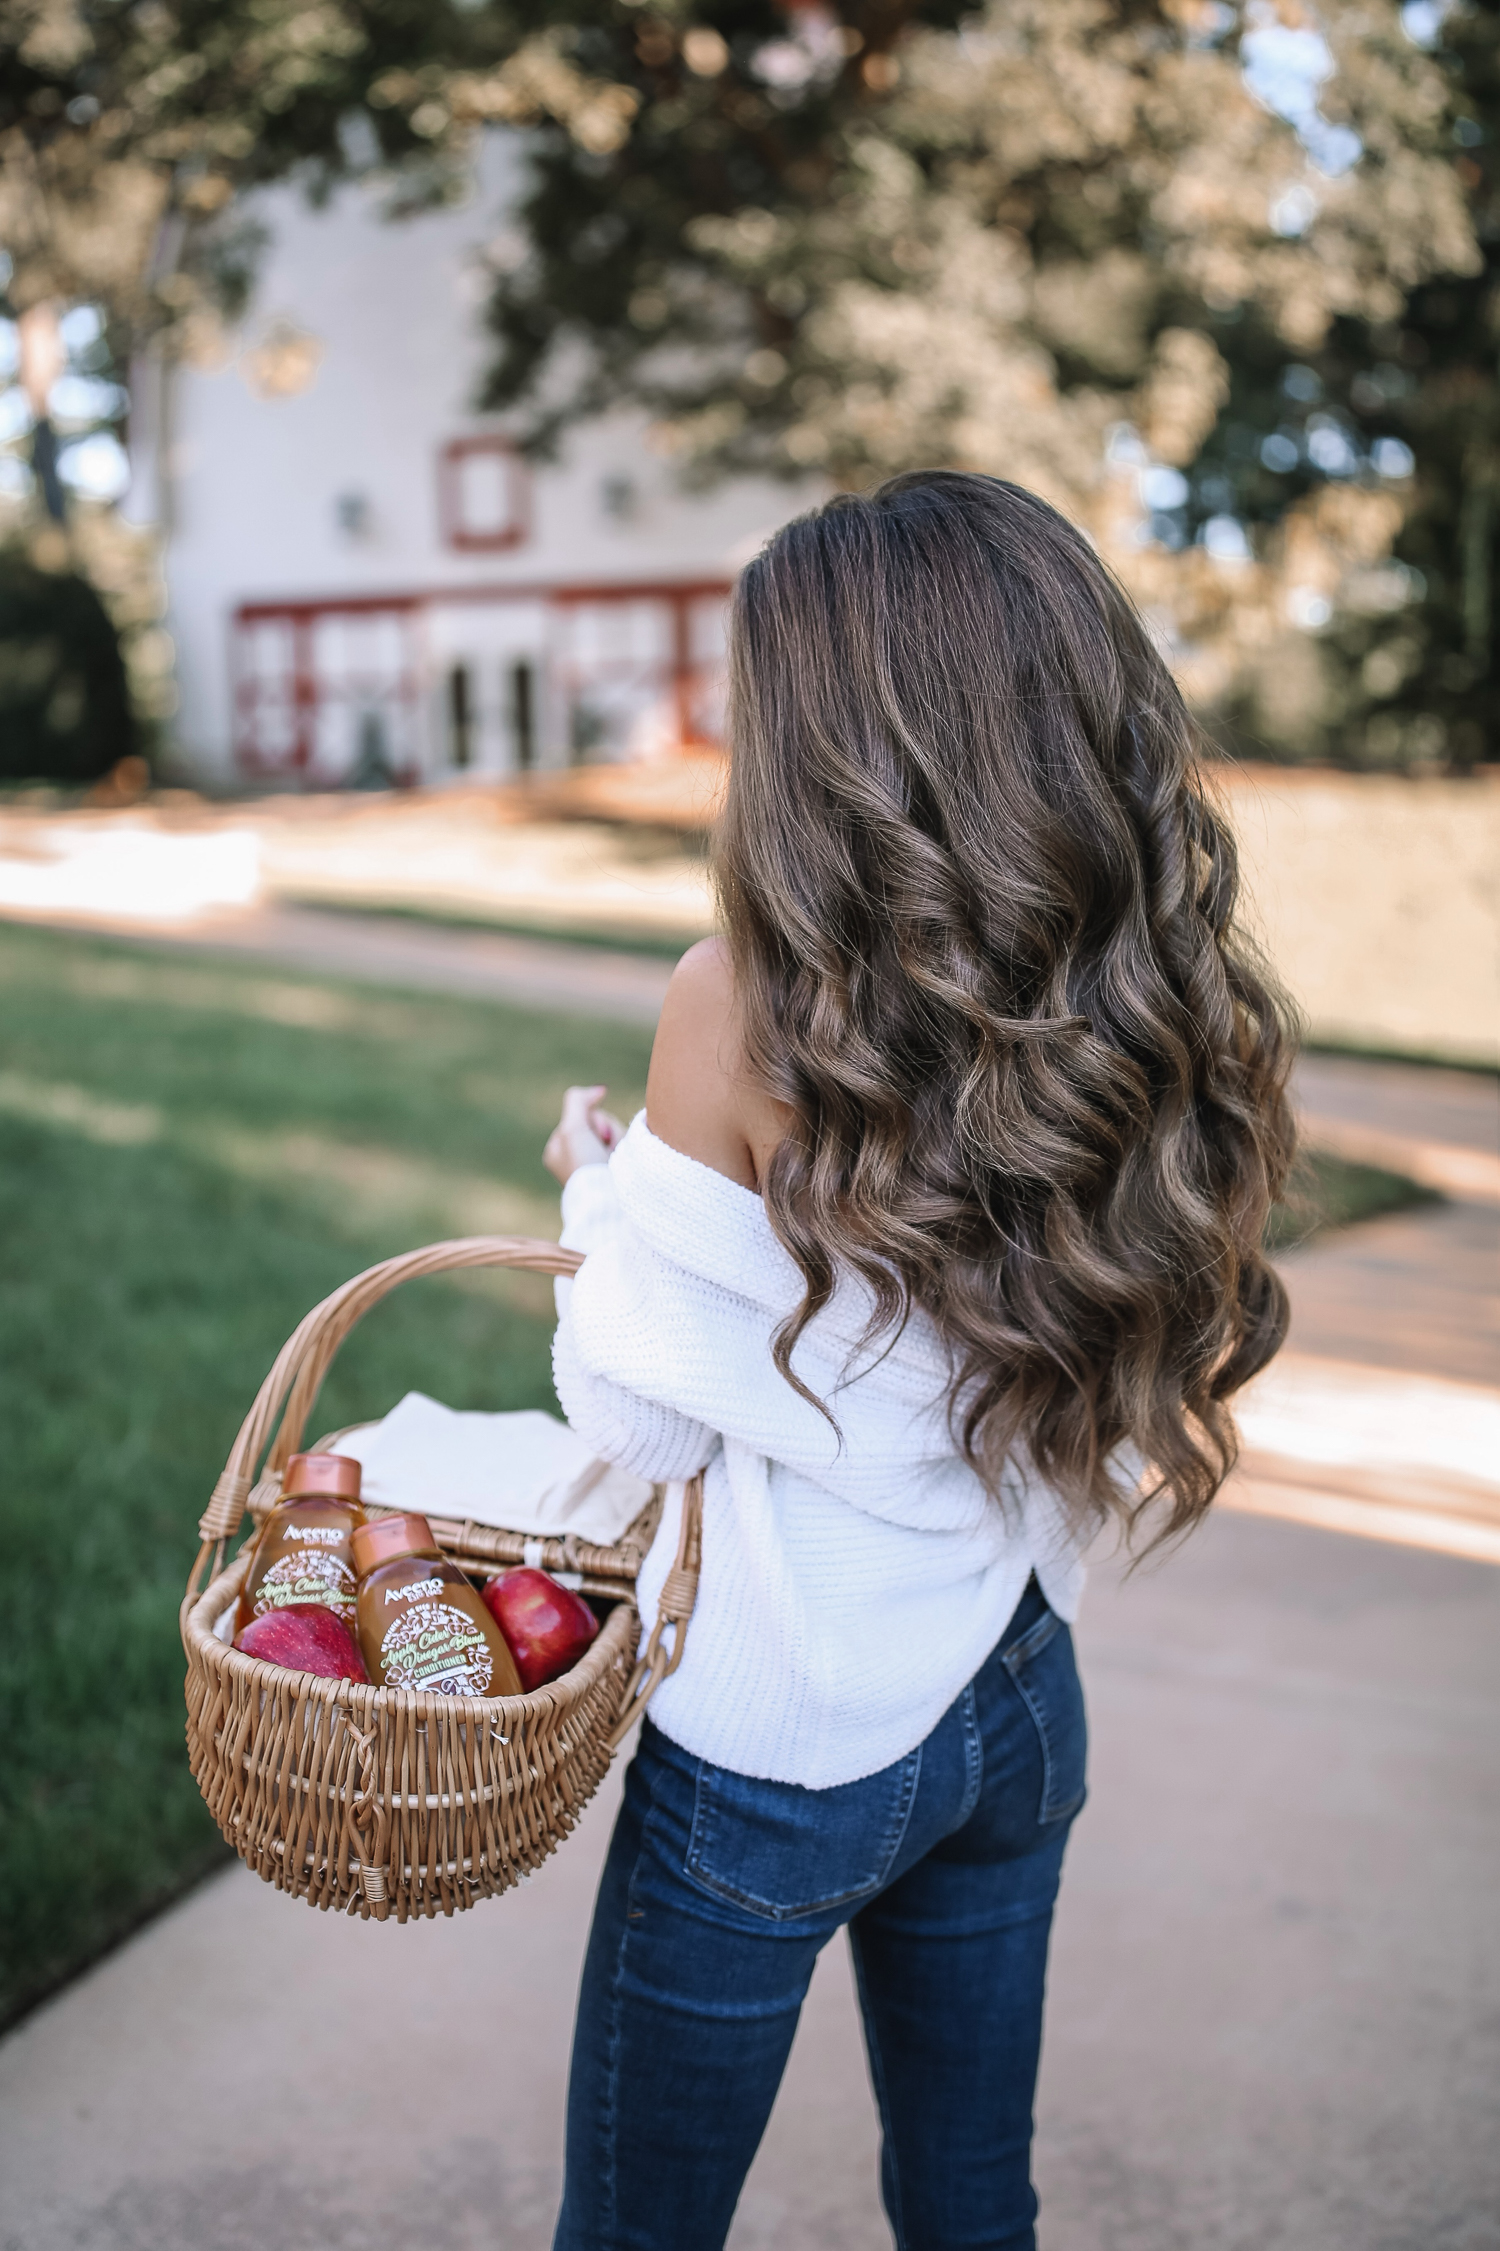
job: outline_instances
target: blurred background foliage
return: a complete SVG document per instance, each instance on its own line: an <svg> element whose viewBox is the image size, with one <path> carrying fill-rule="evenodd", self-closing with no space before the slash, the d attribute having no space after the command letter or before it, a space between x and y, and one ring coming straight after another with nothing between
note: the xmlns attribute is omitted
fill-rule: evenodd
<svg viewBox="0 0 1500 2251"><path fill-rule="evenodd" d="M318 0L7 0L0 12L0 230L17 321L51 304L98 330L61 448L44 400L11 410L34 473L12 478L12 540L34 539L52 447L58 484L107 504L130 364L216 352L254 284L257 186L296 179L315 197L354 177L382 185L391 215L471 194L475 138L494 125L523 130L527 185L487 242L491 358L479 404L506 411L529 448L554 450L582 417L634 404L689 482L751 468L858 485L900 468L940 461L1005 474L1041 489L1089 527L1147 609L1189 693L1235 750L1387 768L1465 770L1494 753L1500 694L1492 652L1500 513L1500 0L987 0L843 0L799 7L766 0Z"/></svg>
<svg viewBox="0 0 1500 2251"><path fill-rule="evenodd" d="M151 533L127 524L106 504L75 496L62 519L14 520L0 543L0 784L44 778L67 784L94 783L113 772L138 766L143 777L161 751L164 727L173 707L172 645L161 623L165 602L158 545Z"/></svg>
<svg viewBox="0 0 1500 2251"><path fill-rule="evenodd" d="M0 780L22 780L43 773L68 782L93 782L135 753L137 733L116 626L94 588L75 571L49 572L39 568L22 547L0 549Z"/></svg>

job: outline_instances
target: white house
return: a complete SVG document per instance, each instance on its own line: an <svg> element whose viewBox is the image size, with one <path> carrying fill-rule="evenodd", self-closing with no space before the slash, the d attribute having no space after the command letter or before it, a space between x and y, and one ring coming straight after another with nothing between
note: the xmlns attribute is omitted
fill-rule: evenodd
<svg viewBox="0 0 1500 2251"><path fill-rule="evenodd" d="M744 480L702 497L681 495L638 417L623 414L576 432L558 465L530 469L508 447L503 419L476 415L471 404L483 363L484 248L503 226L513 149L496 136L469 205L392 224L370 190L347 188L321 211L286 190L256 204L271 233L251 310L222 365L179 369L165 399L138 389L132 510L166 525L171 628L177 646L182 754L205 779L279 781L302 786L511 772L586 757L631 758L718 733L724 600L736 569L803 499L781 486Z"/></svg>

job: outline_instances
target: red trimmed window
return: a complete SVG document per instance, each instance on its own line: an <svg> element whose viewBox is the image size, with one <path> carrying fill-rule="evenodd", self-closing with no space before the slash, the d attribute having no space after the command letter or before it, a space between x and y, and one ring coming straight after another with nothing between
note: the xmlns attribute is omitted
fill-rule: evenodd
<svg viewBox="0 0 1500 2251"><path fill-rule="evenodd" d="M526 468L507 440L496 434L480 434L452 439L442 447L438 467L439 521L441 538L447 547L462 552L495 552L519 546L530 533L529 484Z"/></svg>

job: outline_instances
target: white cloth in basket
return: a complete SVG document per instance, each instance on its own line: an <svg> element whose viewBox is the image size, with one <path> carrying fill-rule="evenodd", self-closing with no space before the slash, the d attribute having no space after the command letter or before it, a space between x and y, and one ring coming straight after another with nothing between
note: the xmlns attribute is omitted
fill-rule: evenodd
<svg viewBox="0 0 1500 2251"><path fill-rule="evenodd" d="M363 1497L382 1506L511 1529L524 1534L562 1538L569 1534L600 1545L616 1542L650 1498L652 1487L644 1478L601 1461L590 1446L557 1418L538 1410L503 1413L455 1411L419 1392L411 1392L381 1421L344 1433L333 1449L361 1462Z"/></svg>

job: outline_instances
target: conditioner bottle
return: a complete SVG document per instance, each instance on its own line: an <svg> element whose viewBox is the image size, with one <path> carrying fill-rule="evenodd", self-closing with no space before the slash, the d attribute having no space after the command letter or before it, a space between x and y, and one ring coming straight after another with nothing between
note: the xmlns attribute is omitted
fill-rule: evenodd
<svg viewBox="0 0 1500 2251"><path fill-rule="evenodd" d="M427 1519L414 1513L376 1517L354 1533L352 1548L357 1583L357 1633L371 1681L394 1688L471 1697L517 1696L524 1692L507 1642L483 1601L459 1567L441 1556Z"/></svg>

